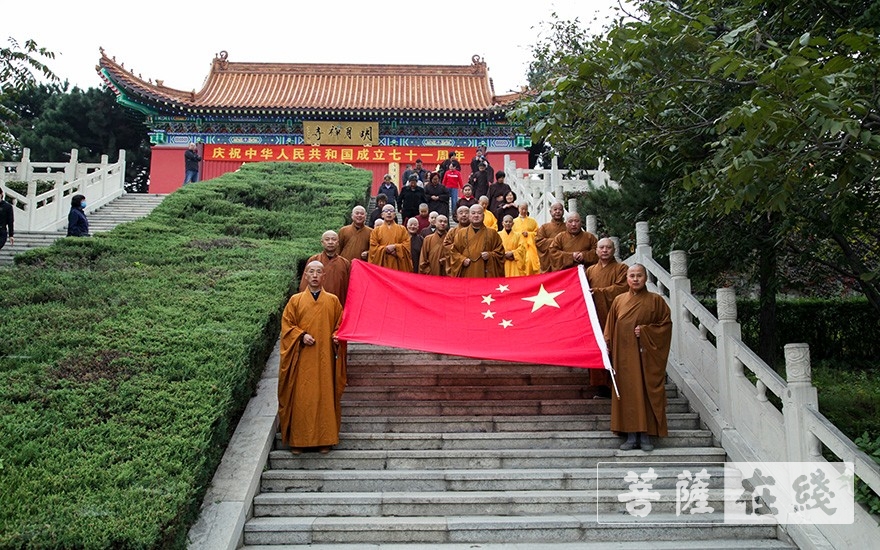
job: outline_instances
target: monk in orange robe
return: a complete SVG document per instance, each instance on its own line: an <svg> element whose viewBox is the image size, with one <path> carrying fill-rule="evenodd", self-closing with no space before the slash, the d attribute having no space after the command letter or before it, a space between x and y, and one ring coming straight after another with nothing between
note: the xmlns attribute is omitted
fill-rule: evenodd
<svg viewBox="0 0 880 550"><path fill-rule="evenodd" d="M323 288L336 296L344 307L349 282L350 268L350 261L338 254L339 240L336 232L329 230L322 235L321 243L324 251L308 258L306 265L314 261L320 262L324 268ZM302 276L299 291L304 292L307 287L306 278Z"/></svg>
<svg viewBox="0 0 880 550"><path fill-rule="evenodd" d="M661 296L646 289L647 276L645 267L640 264L635 264L627 270L628 291L616 297L611 306L604 331L604 335L616 376L620 399L612 399L611 430L628 436L621 446L621 450L629 450L639 447L644 451L650 451L654 449L650 436L664 436L668 434L666 410L666 366L671 343L672 327L669 308Z"/></svg>
<svg viewBox="0 0 880 550"><path fill-rule="evenodd" d="M588 266L598 262L598 257L596 251L597 239L594 235L582 229L580 214L573 212L566 216L566 231L558 234L551 243L549 250L551 266L551 271L559 271L581 265Z"/></svg>
<svg viewBox="0 0 880 550"><path fill-rule="evenodd" d="M562 203L556 202L551 205L550 209L551 221L541 225L535 233L535 246L538 252L539 264L541 273L546 273L551 271L550 255L549 248L552 241L558 234L566 230L564 219L564 209Z"/></svg>
<svg viewBox="0 0 880 550"><path fill-rule="evenodd" d="M479 205L472 205L469 210L470 226L456 231L448 258L447 269L448 275L454 277L481 278L504 277L503 261L504 257L504 248L501 239L496 230L483 225L483 208Z"/></svg>
<svg viewBox="0 0 880 550"><path fill-rule="evenodd" d="M384 267L410 273L413 271L413 260L411 254L411 238L406 228L396 222L396 210L391 204L383 206L382 215L383 222L381 226L375 227L371 233L370 244L369 262Z"/></svg>
<svg viewBox="0 0 880 550"><path fill-rule="evenodd" d="M445 254L444 241L448 228L448 220L447 216L441 214L436 216L435 221L435 231L431 234L425 237L422 246L419 267L419 273L440 276L446 276L445 263Z"/></svg>
<svg viewBox="0 0 880 550"><path fill-rule="evenodd" d="M522 237L521 233L513 231L514 220L512 216L508 214L503 217L502 224L502 229L499 233L505 250L505 260L504 265L505 277L514 277L527 275L525 263L526 253L526 243Z"/></svg>
<svg viewBox="0 0 880 550"><path fill-rule="evenodd" d="M349 260L360 259L366 261L368 260L370 241L370 236L372 229L365 224L367 215L364 206L355 206L352 211L352 223L341 228L338 233L339 243L339 255Z"/></svg>
<svg viewBox="0 0 880 550"><path fill-rule="evenodd" d="M515 232L520 234L526 248L526 254L524 260L524 267L526 275L536 274L540 272L540 264L539 257L534 238L539 227L536 221L529 216L528 202L524 201L518 204L519 217L514 218L512 229Z"/></svg>
<svg viewBox="0 0 880 550"><path fill-rule="evenodd" d="M586 269L586 276L589 283L595 305L600 328L604 330L609 310L614 299L628 289L626 274L628 268L626 264L616 261L614 242L608 238L598 240L597 247L598 263L590 266ZM590 375L590 384L596 391L596 397L603 398L611 397L611 390L612 382L609 372L604 369L589 369Z"/></svg>
<svg viewBox="0 0 880 550"><path fill-rule="evenodd" d="M456 231L457 232L462 230L470 225L470 206L462 206L457 207L455 214L457 225L448 229L443 241L444 251L443 263L446 271L446 275L449 275L449 267L448 263Z"/></svg>
<svg viewBox="0 0 880 550"><path fill-rule="evenodd" d="M333 445L338 444L341 421L341 397L346 384L345 344L338 341L335 335L342 317L342 307L337 297L321 288L324 271L321 263L314 261L307 265L304 275L307 282L307 290L291 296L283 312L280 339L280 363L278 385L278 408L279 428L283 442L290 446L292 454L300 454L304 448L317 448L322 453L327 453Z"/></svg>

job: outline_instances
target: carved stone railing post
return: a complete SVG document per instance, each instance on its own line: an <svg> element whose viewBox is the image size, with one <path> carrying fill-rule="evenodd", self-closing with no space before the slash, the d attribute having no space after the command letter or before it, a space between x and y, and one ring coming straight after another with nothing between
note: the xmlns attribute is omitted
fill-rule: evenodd
<svg viewBox="0 0 880 550"><path fill-rule="evenodd" d="M586 231L594 235L594 236L598 236L598 220L596 215L586 215Z"/></svg>
<svg viewBox="0 0 880 550"><path fill-rule="evenodd" d="M742 376L742 366L738 364L738 360L734 355L734 348L732 343L741 339L741 327L737 320L737 308L735 291L731 288L716 289L718 328L716 339L717 361L718 366L717 375L719 403L719 413L723 421L729 426L735 426L735 420L732 413L732 402L731 389L736 378Z"/></svg>
<svg viewBox="0 0 880 550"><path fill-rule="evenodd" d="M678 249L670 253L670 266L671 282L669 290L670 307L673 326L672 354L676 357L680 357L684 345L682 328L685 322L689 322L683 305L685 296L691 293L691 283L687 276L687 253Z"/></svg>
<svg viewBox="0 0 880 550"><path fill-rule="evenodd" d="M648 222L636 222L636 260L641 262L648 258L652 258L652 250L650 245L649 228Z"/></svg>
<svg viewBox="0 0 880 550"><path fill-rule="evenodd" d="M818 400L816 388L812 384L809 345L805 343L792 343L784 346L785 365L787 382L787 390L783 396L783 413L786 437L787 462L804 462L815 461L821 456L819 441L807 428L805 420L805 407L811 407L818 411Z"/></svg>

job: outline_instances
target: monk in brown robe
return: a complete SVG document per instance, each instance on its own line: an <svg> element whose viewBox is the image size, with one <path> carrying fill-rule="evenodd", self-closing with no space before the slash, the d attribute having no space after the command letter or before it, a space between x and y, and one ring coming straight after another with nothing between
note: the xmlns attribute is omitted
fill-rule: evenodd
<svg viewBox="0 0 880 550"><path fill-rule="evenodd" d="M396 212L394 207L389 204L383 207L382 213L383 225L374 228L371 234L369 259L370 263L384 267L410 273L413 271L413 262L411 254L410 236L405 227L396 222Z"/></svg>
<svg viewBox="0 0 880 550"><path fill-rule="evenodd" d="M614 299L628 289L627 280L627 265L616 261L614 242L608 238L598 240L597 246L598 262L586 269L586 276L589 283L595 305L600 328L604 330L609 310ZM611 398L611 388L612 384L610 373L604 369L589 369L590 375L590 384L596 392L595 398Z"/></svg>
<svg viewBox="0 0 880 550"><path fill-rule="evenodd" d="M307 282L307 290L291 296L283 312L280 339L280 363L278 383L278 408L279 428L283 442L290 446L293 454L300 454L304 448L317 448L323 454L330 451L331 446L338 444L341 421L341 397L346 384L345 344L338 341L335 335L342 317L342 307L337 297L321 288L324 271L320 262L314 261L307 265L304 275Z"/></svg>
<svg viewBox="0 0 880 550"><path fill-rule="evenodd" d="M308 258L306 265L314 261L320 262L324 268L323 288L336 296L344 307L348 287L350 271L350 261L337 253L339 246L339 240L336 232L329 230L323 233L321 241L323 251ZM307 287L306 278L302 276L299 291L303 292Z"/></svg>
<svg viewBox="0 0 880 550"><path fill-rule="evenodd" d="M352 223L341 228L338 233L339 243L339 255L349 260L359 259L367 261L369 252L371 228L365 225L367 214L364 206L355 206L352 211Z"/></svg>
<svg viewBox="0 0 880 550"><path fill-rule="evenodd" d="M551 271L551 266L549 248L552 241L559 233L565 231L566 227L564 221L564 209L562 203L556 202L550 206L551 221L541 225L535 233L535 245L538 252L540 271L542 273L546 273Z"/></svg>
<svg viewBox="0 0 880 550"><path fill-rule="evenodd" d="M440 214L435 219L435 232L425 237L422 246L419 267L419 273L440 276L446 276L445 263L445 250L443 243L448 227L448 220L447 216Z"/></svg>
<svg viewBox="0 0 880 550"><path fill-rule="evenodd" d="M604 331L604 335L616 374L616 380L620 394L618 399L612 399L611 430L628 436L627 440L621 445L620 450L632 450L638 446L644 451L650 451L654 449L650 436L664 436L668 434L666 410L666 365L671 343L672 327L669 308L661 296L646 289L647 276L645 267L640 264L635 264L627 270L628 291L616 297L611 306Z"/></svg>
<svg viewBox="0 0 880 550"><path fill-rule="evenodd" d="M588 266L598 262L598 257L596 251L597 239L594 235L582 229L580 214L573 212L566 216L566 231L556 235L550 245L549 249L551 266L550 271L559 271L581 265Z"/></svg>
<svg viewBox="0 0 880 550"><path fill-rule="evenodd" d="M456 232L470 226L469 211L470 206L462 206L457 207L455 214L457 225L449 228L443 242L444 244L444 264L448 276L448 259L451 252L454 237Z"/></svg>
<svg viewBox="0 0 880 550"><path fill-rule="evenodd" d="M447 269L448 275L454 277L481 278L504 277L504 259L505 251L501 239L496 230L483 225L483 208L479 205L472 205L469 211L470 226L456 231L448 258Z"/></svg>

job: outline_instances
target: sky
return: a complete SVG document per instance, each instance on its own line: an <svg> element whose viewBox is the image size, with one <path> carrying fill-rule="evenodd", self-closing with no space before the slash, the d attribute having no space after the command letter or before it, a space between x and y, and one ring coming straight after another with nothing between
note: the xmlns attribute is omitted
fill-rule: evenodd
<svg viewBox="0 0 880 550"><path fill-rule="evenodd" d="M213 59L221 51L226 51L231 62L469 65L476 54L485 60L497 94L518 90L525 84L532 46L540 41L554 12L563 20L579 19L584 27L598 33L613 14L618 0L530 0L522 3L508 0L445 0L434 2L389 0L361 1L346 0L180 1L157 0L132 2L34 0L9 2L4 5L0 39L33 40L57 55L46 63L63 80L84 89L103 85L95 70L101 49L145 79L163 80L166 86L186 91L202 89Z"/></svg>

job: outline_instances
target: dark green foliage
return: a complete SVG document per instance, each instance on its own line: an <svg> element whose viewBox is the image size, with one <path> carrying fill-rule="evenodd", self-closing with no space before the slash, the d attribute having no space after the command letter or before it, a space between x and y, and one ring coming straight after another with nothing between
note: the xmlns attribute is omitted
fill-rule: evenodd
<svg viewBox="0 0 880 550"><path fill-rule="evenodd" d="M340 165L250 164L237 173L185 187L167 198L149 217L88 239L69 238L18 257L15 268L0 270L0 309L5 313L0 346L0 528L0 548L182 548L205 491L240 414L249 399L280 329L280 311L297 282L296 264L318 250L321 232L341 225L352 199L370 185L370 173Z"/></svg>

